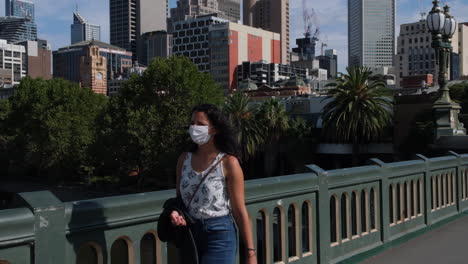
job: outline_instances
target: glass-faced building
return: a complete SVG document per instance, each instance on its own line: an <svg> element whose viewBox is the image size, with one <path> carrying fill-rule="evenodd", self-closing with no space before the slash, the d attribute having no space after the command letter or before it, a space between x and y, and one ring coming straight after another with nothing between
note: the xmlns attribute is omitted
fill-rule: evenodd
<svg viewBox="0 0 468 264"><path fill-rule="evenodd" d="M34 3L30 1L22 0L5 0L5 11L6 16L12 16L26 18L30 20L30 21L34 21L35 19Z"/></svg>
<svg viewBox="0 0 468 264"><path fill-rule="evenodd" d="M396 9L395 0L348 0L348 38L349 66L353 67L360 66L364 66L373 68L384 67L389 67L393 66L393 62L395 51L395 17Z"/></svg>
<svg viewBox="0 0 468 264"><path fill-rule="evenodd" d="M29 40L33 41L37 39L37 25L33 22L26 18L16 17L0 17L0 39L6 40L10 43L14 43L21 42Z"/></svg>
<svg viewBox="0 0 468 264"><path fill-rule="evenodd" d="M101 40L100 26L91 24L86 22L84 18L78 13L74 11L73 16L73 22L74 22L71 26L71 44L72 44L84 41L93 40Z"/></svg>
<svg viewBox="0 0 468 264"><path fill-rule="evenodd" d="M142 45L139 41L139 37L145 33L160 30L167 30L167 16L168 0L109 0L110 16L110 44L117 46L133 53L133 60L137 60L138 51L142 52ZM137 47L139 43L141 47Z"/></svg>

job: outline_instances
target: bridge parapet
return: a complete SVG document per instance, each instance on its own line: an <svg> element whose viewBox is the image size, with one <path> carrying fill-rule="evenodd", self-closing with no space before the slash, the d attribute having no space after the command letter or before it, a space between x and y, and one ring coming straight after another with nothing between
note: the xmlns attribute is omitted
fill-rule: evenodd
<svg viewBox="0 0 468 264"><path fill-rule="evenodd" d="M375 159L367 166L326 171L314 165L307 166L311 171L306 173L246 181L245 185L246 201L254 232L254 239L257 243L259 263L336 263L385 244L468 210L468 155L459 155L452 152L450 156L431 158L418 155L418 160L388 163ZM58 263L63 264L88 263L92 264L117 263L141 264L152 263L177 263L177 253L175 248L158 240L156 230L157 223L164 201L176 194L174 190L161 191L63 203L47 192L24 193L20 194L29 206L25 208L10 209L0 211L0 264Z"/></svg>

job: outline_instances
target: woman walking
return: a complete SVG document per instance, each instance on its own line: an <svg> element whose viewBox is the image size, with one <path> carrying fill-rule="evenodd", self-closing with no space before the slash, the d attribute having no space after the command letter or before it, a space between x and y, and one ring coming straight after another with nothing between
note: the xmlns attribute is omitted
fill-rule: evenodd
<svg viewBox="0 0 468 264"><path fill-rule="evenodd" d="M196 106L192 111L191 124L189 131L193 144L188 151L180 156L177 165L177 194L188 208L188 212L195 221L190 227L197 247L199 264L234 264L236 258L237 244L236 225L234 224L233 217L239 230L240 237L243 241L246 248L245 254L246 258L245 263L250 264L256 264L257 262L249 217L245 206L244 187L244 176L237 157L238 150L233 131L226 118L217 107L207 104ZM173 211L170 216L173 226L183 226L187 224L184 218L177 211Z"/></svg>

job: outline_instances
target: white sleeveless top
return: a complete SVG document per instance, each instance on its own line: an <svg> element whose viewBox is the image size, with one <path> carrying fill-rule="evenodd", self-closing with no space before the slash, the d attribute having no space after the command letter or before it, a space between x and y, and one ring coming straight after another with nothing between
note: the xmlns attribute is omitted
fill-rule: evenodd
<svg viewBox="0 0 468 264"><path fill-rule="evenodd" d="M205 219L224 216L230 213L231 209L229 201L228 192L225 177L223 170L222 161L209 174L201 185L196 193L188 210L191 216L197 219ZM212 163L202 172L198 173L192 169L192 153L188 152L184 161L181 173L180 188L181 198L187 206L193 193L202 179L219 160L226 155L223 153L219 153Z"/></svg>

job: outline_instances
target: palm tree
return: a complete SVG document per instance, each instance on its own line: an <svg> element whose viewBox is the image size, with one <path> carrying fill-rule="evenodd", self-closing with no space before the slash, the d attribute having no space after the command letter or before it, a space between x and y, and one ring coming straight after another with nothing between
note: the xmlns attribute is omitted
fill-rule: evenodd
<svg viewBox="0 0 468 264"><path fill-rule="evenodd" d="M257 121L256 116L258 110L255 106L249 105L249 97L240 92L236 92L229 97L224 107L224 111L228 116L233 125L238 131L238 140L241 146L242 158L242 162L245 164L253 157L263 143L264 139L259 122Z"/></svg>
<svg viewBox="0 0 468 264"><path fill-rule="evenodd" d="M280 138L284 135L289 127L289 118L284 106L278 101L274 99L270 99L270 100L263 103L260 109L259 114L259 119L262 125L264 131L265 139L264 149L265 153L264 158L264 172L267 177L272 175L275 169L278 164L277 159L279 151L279 142Z"/></svg>
<svg viewBox="0 0 468 264"><path fill-rule="evenodd" d="M338 78L334 88L329 91L327 97L332 99L329 103L324 106L322 116L324 132L340 140L353 143L353 165L358 165L359 144L378 138L392 121L392 101L390 97L390 90L386 88L385 83L381 80L369 81L372 72L367 68L362 67L356 68L346 68L348 73Z"/></svg>

